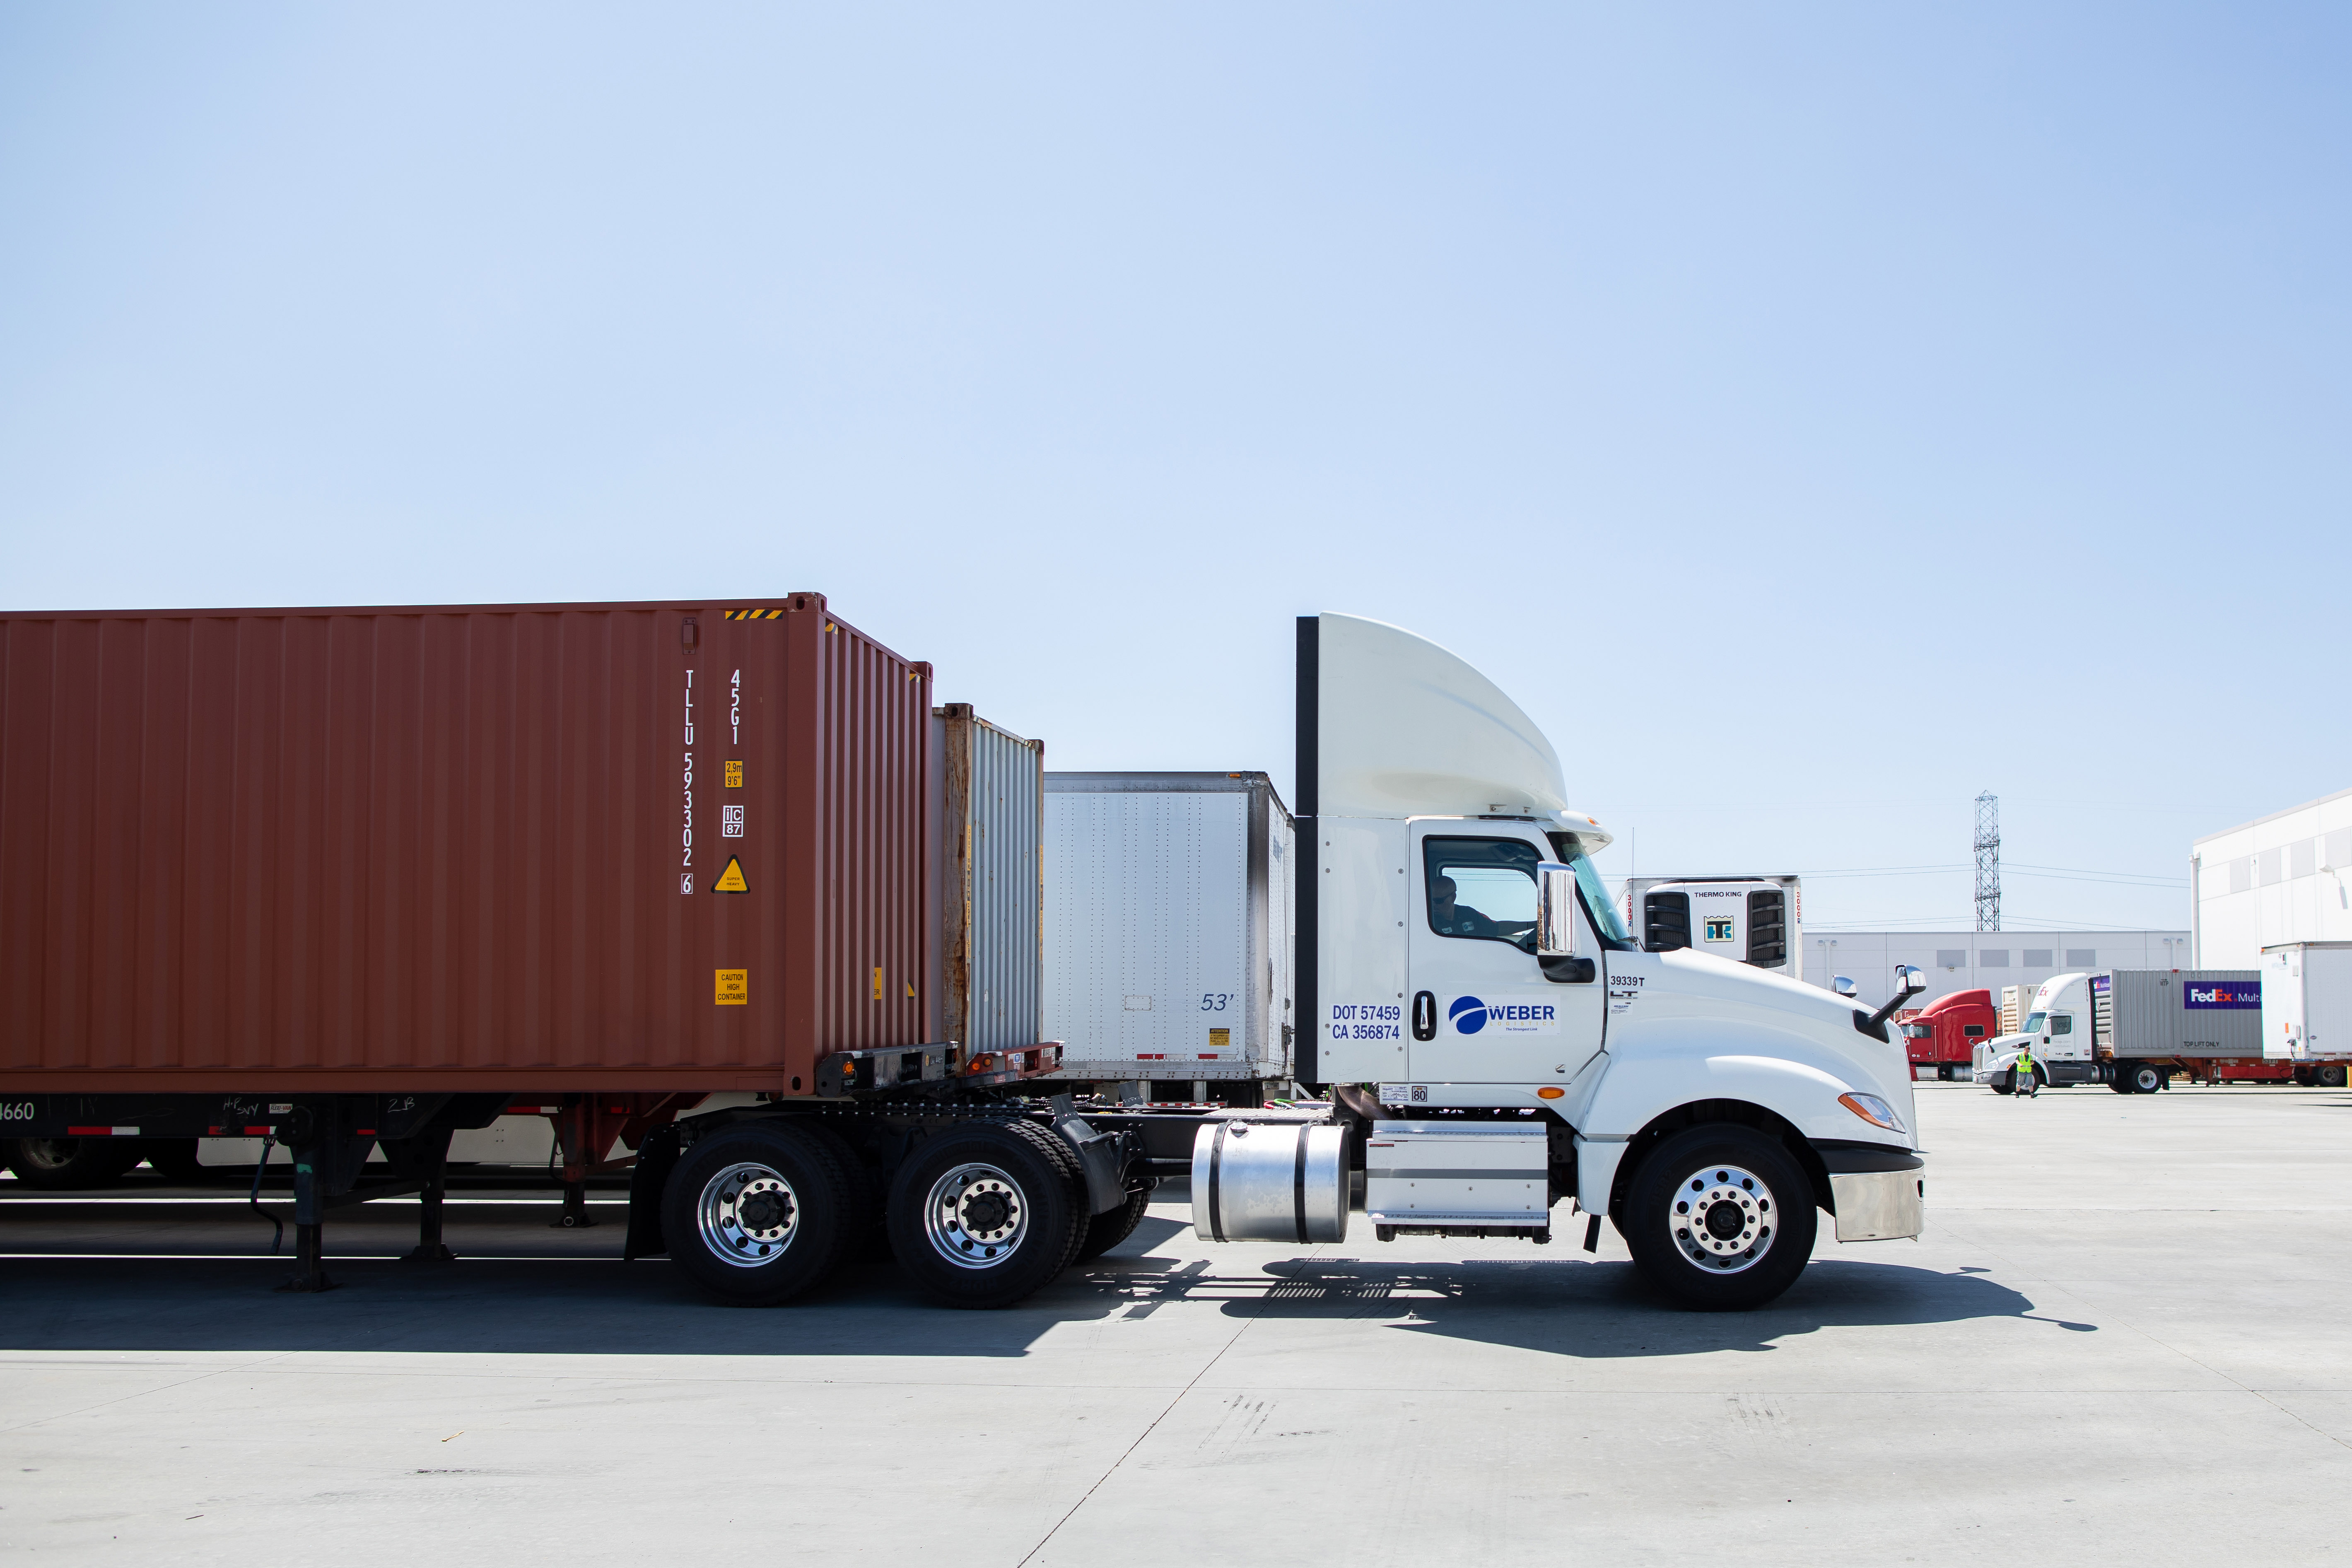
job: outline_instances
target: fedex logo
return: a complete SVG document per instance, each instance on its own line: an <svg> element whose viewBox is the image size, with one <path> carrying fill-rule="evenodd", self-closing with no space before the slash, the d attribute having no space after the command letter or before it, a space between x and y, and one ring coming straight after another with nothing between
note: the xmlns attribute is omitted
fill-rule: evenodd
<svg viewBox="0 0 2352 1568"><path fill-rule="evenodd" d="M2189 1009L2210 1010L2259 1010L2261 1005L2260 984L2242 983L2186 984L2183 987L2183 1005Z"/></svg>

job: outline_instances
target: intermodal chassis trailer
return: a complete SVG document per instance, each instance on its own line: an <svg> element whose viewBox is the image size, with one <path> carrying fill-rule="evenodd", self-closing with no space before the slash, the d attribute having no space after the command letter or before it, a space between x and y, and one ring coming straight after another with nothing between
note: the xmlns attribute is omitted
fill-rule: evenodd
<svg viewBox="0 0 2352 1568"><path fill-rule="evenodd" d="M684 1263L725 1296L773 1300L780 1281L726 1262L777 1254L803 1223L839 1232L929 1132L1054 1163L1069 1210L1107 1194L1075 1184L1084 1159L1043 1105L988 1098L1053 1069L1060 1047L1037 1038L1036 900L1004 867L1034 866L1039 755L958 706L932 709L929 668L864 636L810 592L760 603L18 614L0 616L0 1138L97 1147L216 1137L267 1137L292 1155L298 1289L320 1289L325 1212L378 1195L423 1194L419 1258L444 1258L438 1212L450 1134L520 1111L552 1120L572 1206L587 1174L634 1167L633 1251L658 1250L660 1178L695 1148L769 1149L712 1212L681 1216L719 1241ZM780 1118L888 1089L921 1099L886 1124ZM1144 1166L1131 1156L1093 1184L1138 1214ZM677 1121L716 1092L754 1102ZM830 1241L797 1249L821 1267Z"/></svg>

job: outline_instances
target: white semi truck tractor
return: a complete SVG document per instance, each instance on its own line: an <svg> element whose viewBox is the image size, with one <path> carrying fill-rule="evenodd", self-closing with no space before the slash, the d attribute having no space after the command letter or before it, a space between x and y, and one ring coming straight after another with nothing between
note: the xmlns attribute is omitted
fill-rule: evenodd
<svg viewBox="0 0 2352 1568"><path fill-rule="evenodd" d="M1906 1050L1888 1017L1924 984L1901 970L1894 996L1874 1011L1798 981L1694 949L1646 952L1625 931L1589 857L1611 840L1597 820L1570 807L1558 752L1518 706L1466 662L1414 634L1370 619L1329 613L1299 620L1297 653L1297 1077L1331 1089L1328 1110L1231 1114L1202 1124L1193 1142L1191 1199L1203 1238L1337 1242L1348 1234L1352 1169L1363 1172L1362 1217L1381 1241L1401 1236L1549 1237L1553 1205L1570 1199L1587 1218L1587 1249L1607 1216L1648 1279L1680 1303L1708 1309L1752 1308L1778 1297L1810 1260L1823 1211L1842 1243L1917 1236L1924 1186Z"/></svg>

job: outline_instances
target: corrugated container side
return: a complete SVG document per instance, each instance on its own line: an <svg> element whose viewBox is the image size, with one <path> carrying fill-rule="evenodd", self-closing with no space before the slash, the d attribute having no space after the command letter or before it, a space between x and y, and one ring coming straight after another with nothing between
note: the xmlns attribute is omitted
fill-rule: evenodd
<svg viewBox="0 0 2352 1568"><path fill-rule="evenodd" d="M2189 1007L2182 1001L2189 987L2231 986L2259 995L2259 972L2249 970L2128 971L2108 971L2108 1015L2098 1032L2111 1038L2096 1040L2120 1058L2159 1056L2228 1058L2258 1058L2262 1055L2260 1007Z"/></svg>
<svg viewBox="0 0 2352 1568"><path fill-rule="evenodd" d="M944 908L941 1024L947 1037L975 1051L1024 1047L1041 1039L1043 746L975 717L968 705L950 704L934 714L941 748L942 847L940 859Z"/></svg>
<svg viewBox="0 0 2352 1568"><path fill-rule="evenodd" d="M24 1089L593 1088L813 1089L814 1059L832 1049L919 1040L929 819L922 798L930 674L839 622L813 594L761 607L675 604L10 615L0 620L0 1077ZM740 858L745 891L715 889L730 857ZM740 1002L721 1002L721 970L745 973Z"/></svg>

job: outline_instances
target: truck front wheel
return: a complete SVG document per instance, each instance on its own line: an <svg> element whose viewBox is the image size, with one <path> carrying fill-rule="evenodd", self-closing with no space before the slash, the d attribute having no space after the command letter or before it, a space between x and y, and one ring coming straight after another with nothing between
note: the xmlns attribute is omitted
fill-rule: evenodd
<svg viewBox="0 0 2352 1568"><path fill-rule="evenodd" d="M829 1272L842 1250L849 1191L828 1143L776 1122L746 1121L719 1130L698 1140L674 1168L664 1192L663 1229L670 1258L701 1287L732 1305L774 1306L808 1289Z"/></svg>
<svg viewBox="0 0 2352 1568"><path fill-rule="evenodd" d="M1651 1283L1686 1307L1705 1310L1749 1310L1773 1300L1791 1284L1810 1258L1817 1231L1811 1184L1779 1142L1742 1125L1717 1124L1692 1128L1669 1140L1647 1155L1628 1184L1622 1235L1637 1266Z"/></svg>
<svg viewBox="0 0 2352 1568"><path fill-rule="evenodd" d="M886 1224L892 1250L903 1268L924 1289L952 1307L992 1310L1017 1303L1057 1277L1074 1255L1085 1218L1069 1174L1047 1141L1055 1136L1022 1121L957 1125L926 1139L900 1166L892 1184Z"/></svg>

